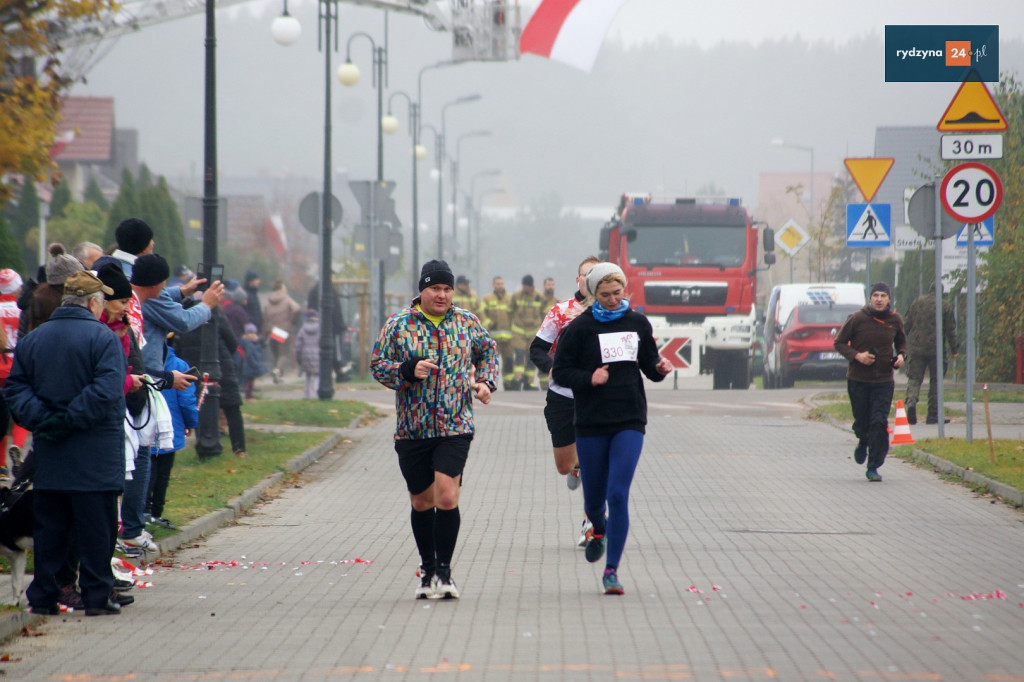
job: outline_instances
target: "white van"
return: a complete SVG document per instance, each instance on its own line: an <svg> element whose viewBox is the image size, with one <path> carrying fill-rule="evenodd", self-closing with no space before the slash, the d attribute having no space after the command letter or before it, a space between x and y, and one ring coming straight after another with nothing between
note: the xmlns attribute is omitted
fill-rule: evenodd
<svg viewBox="0 0 1024 682"><path fill-rule="evenodd" d="M866 304L865 285L856 283L795 283L775 286L771 291L766 309L764 329L763 368L763 380L765 388L776 388L792 384L792 379L785 370L779 342L794 309L800 306L826 305L830 306L841 305L845 308L852 306L860 307Z"/></svg>

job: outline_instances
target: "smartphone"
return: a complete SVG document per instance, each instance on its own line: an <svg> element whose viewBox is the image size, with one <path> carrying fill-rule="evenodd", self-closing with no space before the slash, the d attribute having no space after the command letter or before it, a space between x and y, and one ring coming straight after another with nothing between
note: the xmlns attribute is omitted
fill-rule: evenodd
<svg viewBox="0 0 1024 682"><path fill-rule="evenodd" d="M212 282L217 281L223 281L223 272L224 268L223 264L211 264L208 270L207 263L201 262L197 264L196 275L197 279L204 279L208 280L198 286L197 291L201 292L207 290Z"/></svg>
<svg viewBox="0 0 1024 682"><path fill-rule="evenodd" d="M199 371L196 366L191 366L185 373L192 376L197 380L201 379L201 375Z"/></svg>

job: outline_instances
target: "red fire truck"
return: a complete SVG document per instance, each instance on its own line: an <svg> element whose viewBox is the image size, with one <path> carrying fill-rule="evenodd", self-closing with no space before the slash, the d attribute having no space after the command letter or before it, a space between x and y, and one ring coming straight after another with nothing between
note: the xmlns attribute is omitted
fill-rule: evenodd
<svg viewBox="0 0 1024 682"><path fill-rule="evenodd" d="M612 219L600 230L600 257L619 265L627 276L630 305L650 318L663 355L670 359L684 377L702 373L712 374L714 389L746 389L750 386L754 343L756 283L758 268L758 228L738 199L677 199L672 203L652 203L650 194L624 194ZM769 265L775 262L773 230L763 227L764 262Z"/></svg>

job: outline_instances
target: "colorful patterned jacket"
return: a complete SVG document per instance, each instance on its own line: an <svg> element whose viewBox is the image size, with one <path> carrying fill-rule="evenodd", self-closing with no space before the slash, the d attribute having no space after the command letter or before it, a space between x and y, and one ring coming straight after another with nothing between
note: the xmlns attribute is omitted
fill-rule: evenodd
<svg viewBox="0 0 1024 682"><path fill-rule="evenodd" d="M438 328L416 308L418 297L410 307L387 320L373 349L371 367L374 378L383 385L396 391L396 440L424 439L474 433L472 383L485 382L494 390L497 378L497 357L495 343L476 316L465 310L452 305ZM413 374L416 362L428 358L440 366L424 380L417 380Z"/></svg>

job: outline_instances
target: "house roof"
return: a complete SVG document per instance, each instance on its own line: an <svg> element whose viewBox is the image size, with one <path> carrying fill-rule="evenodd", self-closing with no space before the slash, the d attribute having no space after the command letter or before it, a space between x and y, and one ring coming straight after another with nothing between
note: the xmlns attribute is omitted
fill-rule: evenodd
<svg viewBox="0 0 1024 682"><path fill-rule="evenodd" d="M114 122L114 97L68 97L64 100L62 112L65 119L58 125L58 139L73 131L75 136L56 155L58 162L109 162L113 156Z"/></svg>

